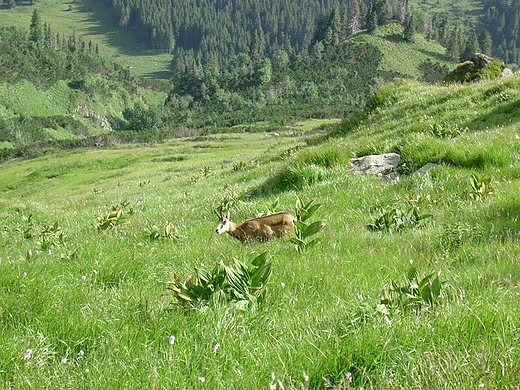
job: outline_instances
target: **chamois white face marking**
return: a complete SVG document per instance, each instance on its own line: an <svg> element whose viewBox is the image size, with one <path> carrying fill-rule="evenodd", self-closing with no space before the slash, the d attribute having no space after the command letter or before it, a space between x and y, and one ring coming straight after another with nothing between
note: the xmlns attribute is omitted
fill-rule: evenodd
<svg viewBox="0 0 520 390"><path fill-rule="evenodd" d="M217 225L216 232L219 234L221 234L228 231L229 230L230 220L230 215L229 210L226 217L223 216L219 218L218 227Z"/></svg>

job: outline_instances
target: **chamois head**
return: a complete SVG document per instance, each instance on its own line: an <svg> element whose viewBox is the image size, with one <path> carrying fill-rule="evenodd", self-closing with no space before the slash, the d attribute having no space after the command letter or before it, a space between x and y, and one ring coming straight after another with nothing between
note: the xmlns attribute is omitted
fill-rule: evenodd
<svg viewBox="0 0 520 390"><path fill-rule="evenodd" d="M230 211L228 210L226 215L224 217L222 210L218 211L215 208L215 212L219 218L218 223L216 230L217 234L221 234L229 231L230 225L231 224L230 217Z"/></svg>

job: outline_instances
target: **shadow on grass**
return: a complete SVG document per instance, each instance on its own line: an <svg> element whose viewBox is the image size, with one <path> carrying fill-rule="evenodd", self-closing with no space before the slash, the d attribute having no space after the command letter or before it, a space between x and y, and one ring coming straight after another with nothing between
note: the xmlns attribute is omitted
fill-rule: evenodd
<svg viewBox="0 0 520 390"><path fill-rule="evenodd" d="M481 223L484 222L484 225L490 233L491 237L495 237L502 242L511 241L518 241L520 238L520 200L516 199L510 199L498 204L492 205L487 209L484 215L479 215L478 221Z"/></svg>
<svg viewBox="0 0 520 390"><path fill-rule="evenodd" d="M490 112L482 115L475 116L475 118L461 126L474 130L481 130L490 127L499 127L503 125L509 125L520 122L520 118L517 113L520 109L520 100L516 100L508 104L503 104L498 106Z"/></svg>

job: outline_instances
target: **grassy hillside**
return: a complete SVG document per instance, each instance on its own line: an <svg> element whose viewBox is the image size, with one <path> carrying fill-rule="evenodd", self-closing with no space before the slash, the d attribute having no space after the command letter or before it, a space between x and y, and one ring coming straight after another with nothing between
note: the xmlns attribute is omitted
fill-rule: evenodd
<svg viewBox="0 0 520 390"><path fill-rule="evenodd" d="M446 60L445 54L446 49L436 42L427 40L425 37L419 34L415 34L412 43L402 39L403 30L402 26L396 23L391 23L385 26L378 27L376 33L372 35L365 33L361 33L347 40L345 44L361 44L374 47L381 53L381 59L377 69L389 75L393 75L418 80L424 80L429 72L433 73L433 69L429 66L424 67L426 63L437 64L446 70L450 69L455 65Z"/></svg>
<svg viewBox="0 0 520 390"><path fill-rule="evenodd" d="M53 32L66 37L74 34L76 37L83 36L85 42L92 41L94 45L98 45L100 52L109 59L119 64L126 69L131 70L132 74L138 76L157 78L166 78L171 77L168 70L171 60L171 55L155 52L144 47L131 31L122 31L113 21L109 12L106 7L95 0L83 0L79 2L73 2L62 0L42 0L35 2L35 6L25 5L16 6L12 9L0 8L0 27L16 26L29 29L32 14L35 8L41 16L42 23L45 22L51 26Z"/></svg>
<svg viewBox="0 0 520 390"><path fill-rule="evenodd" d="M483 2L479 0L465 0L454 2L443 0L411 0L410 3L411 4L430 15L437 14L437 15L448 16L451 20L474 28L477 27L479 20L483 13Z"/></svg>
<svg viewBox="0 0 520 390"><path fill-rule="evenodd" d="M231 134L171 141L153 146L120 146L107 149L50 152L27 160L13 160L0 164L0 319L0 388L209 388L213 389L318 388L515 388L520 381L518 341L519 317L520 155L519 78L475 85L440 87L399 80L379 90L367 104L365 111L326 134L282 133L278 136L255 133ZM197 267L211 270L219 260L230 266L235 258L247 263L265 251L273 265L265 306L242 310L227 307L176 308L164 284L176 274L183 279ZM327 222L318 245L298 253L288 239L242 244L229 236L217 236L213 206L230 203L232 219L239 221L276 209L294 211L296 196L322 204L312 219ZM391 151L402 154L401 180L389 184L372 177L349 175L349 157ZM111 209L120 210L127 219L104 230L100 225ZM153 225L163 228L170 222L174 233L151 239ZM439 165L425 175L411 174L428 162ZM412 261L418 275L408 272ZM413 215L432 215L421 221Z"/></svg>

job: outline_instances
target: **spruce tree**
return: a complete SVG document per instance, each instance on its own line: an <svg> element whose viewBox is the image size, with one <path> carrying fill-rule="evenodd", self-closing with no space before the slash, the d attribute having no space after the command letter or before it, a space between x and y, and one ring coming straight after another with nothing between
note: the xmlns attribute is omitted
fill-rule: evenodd
<svg viewBox="0 0 520 390"><path fill-rule="evenodd" d="M36 9L35 9L32 14L30 28L30 40L35 43L39 45L42 41L43 37L43 32L41 24L40 17Z"/></svg>
<svg viewBox="0 0 520 390"><path fill-rule="evenodd" d="M491 35L488 30L484 29L485 30L482 30L478 36L478 41L480 49L483 54L490 55L492 54L492 42Z"/></svg>
<svg viewBox="0 0 520 390"><path fill-rule="evenodd" d="M393 15L392 8L388 1L389 0L376 0L373 7L377 16L377 25L384 25L390 21L392 19Z"/></svg>
<svg viewBox="0 0 520 390"><path fill-rule="evenodd" d="M414 14L410 13L406 20L403 33L403 39L407 41L413 41L413 36L415 32L414 22Z"/></svg>
<svg viewBox="0 0 520 390"><path fill-rule="evenodd" d="M341 31L341 15L339 5L337 2L330 13L328 23L327 29L330 30L331 40L330 45L335 46L340 43Z"/></svg>
<svg viewBox="0 0 520 390"><path fill-rule="evenodd" d="M366 19L366 29L368 33L368 34L373 35L375 34L377 25L377 15L375 11L374 6L371 4L368 9Z"/></svg>
<svg viewBox="0 0 520 390"><path fill-rule="evenodd" d="M260 61L264 56L265 48L265 44L264 35L260 26L255 31L252 37L251 43L249 49L249 57L250 59L249 70L250 77L253 73L255 68Z"/></svg>
<svg viewBox="0 0 520 390"><path fill-rule="evenodd" d="M463 52L462 51L461 57L462 61L464 61L468 60L476 53L477 53L481 52L481 48L479 46L478 38L475 32L472 32L466 41Z"/></svg>
<svg viewBox="0 0 520 390"><path fill-rule="evenodd" d="M460 31L460 27L456 26L452 31L448 39L448 42L446 46L446 54L448 59L453 62L459 62L463 46L462 35Z"/></svg>

